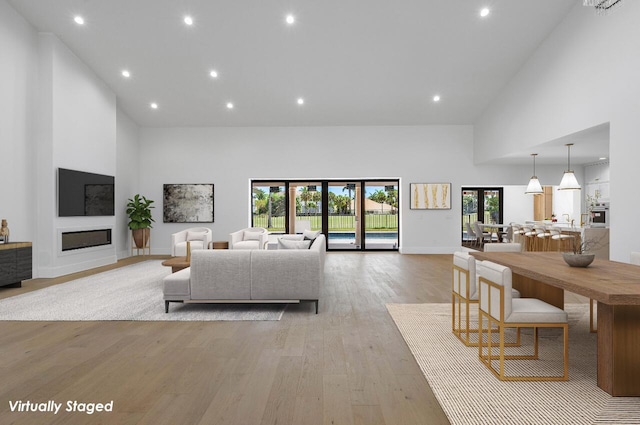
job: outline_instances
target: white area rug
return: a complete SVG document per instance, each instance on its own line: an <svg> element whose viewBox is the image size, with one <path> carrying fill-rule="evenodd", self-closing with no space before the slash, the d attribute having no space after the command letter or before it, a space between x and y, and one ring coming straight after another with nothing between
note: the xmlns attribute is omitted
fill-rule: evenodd
<svg viewBox="0 0 640 425"><path fill-rule="evenodd" d="M170 268L162 266L160 261L153 260L139 263L16 296L0 300L0 320L17 321L100 321L121 320L144 321L231 321L254 320L280 320L287 306L283 304L189 304L171 303L169 313L166 314L162 291L162 279L171 273Z"/></svg>
<svg viewBox="0 0 640 425"><path fill-rule="evenodd" d="M578 304L567 304L565 308L569 315L570 325L570 337L569 382L501 382L479 361L477 347L466 347L451 333L451 304L388 304L387 308L451 423L455 425L524 424L536 425L540 424L549 425L640 424L640 398L623 397L615 398L598 388L596 382L596 334L589 333L588 305ZM557 347L561 351L561 339L551 333L544 336L541 332L541 348L544 344L553 351Z"/></svg>

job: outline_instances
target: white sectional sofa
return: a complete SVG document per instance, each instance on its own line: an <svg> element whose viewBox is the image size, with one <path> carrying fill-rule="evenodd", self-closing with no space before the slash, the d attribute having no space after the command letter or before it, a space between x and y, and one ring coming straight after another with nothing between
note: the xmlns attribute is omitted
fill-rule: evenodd
<svg viewBox="0 0 640 425"><path fill-rule="evenodd" d="M320 287L324 280L324 266L326 251L326 237L320 233L308 249L248 250L199 250L191 253L191 267L166 276L163 281L164 289L165 311L169 312L169 302L189 303L272 303L276 302L289 303L304 301L314 301L317 315Z"/></svg>

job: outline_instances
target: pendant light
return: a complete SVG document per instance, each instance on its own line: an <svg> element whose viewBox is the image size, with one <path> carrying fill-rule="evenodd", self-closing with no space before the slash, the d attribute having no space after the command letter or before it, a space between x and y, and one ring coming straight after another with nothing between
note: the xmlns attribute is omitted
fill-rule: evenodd
<svg viewBox="0 0 640 425"><path fill-rule="evenodd" d="M544 193L541 185L536 175L535 168L535 159L537 155L536 153L530 155L533 157L533 175L530 180L526 189L525 194L540 194Z"/></svg>
<svg viewBox="0 0 640 425"><path fill-rule="evenodd" d="M573 171L570 166L570 149L573 144L566 144L568 151L568 164L567 171L565 171L559 186L557 190L580 190L581 188L577 180Z"/></svg>

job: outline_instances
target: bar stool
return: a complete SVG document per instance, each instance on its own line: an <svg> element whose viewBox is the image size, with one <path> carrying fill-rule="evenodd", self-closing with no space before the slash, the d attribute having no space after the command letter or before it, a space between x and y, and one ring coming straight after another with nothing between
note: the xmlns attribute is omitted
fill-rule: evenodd
<svg viewBox="0 0 640 425"><path fill-rule="evenodd" d="M515 242L522 243L522 240L524 232L521 224L511 222L511 226L513 234L513 240L510 242Z"/></svg>
<svg viewBox="0 0 640 425"><path fill-rule="evenodd" d="M551 239L551 234L549 233L544 225L535 225L534 230L536 234L535 245L536 245L535 250L538 251L549 251L549 242Z"/></svg>
<svg viewBox="0 0 640 425"><path fill-rule="evenodd" d="M522 234L524 238L524 243L525 251L533 251L534 249L534 245L536 234L534 230L532 225L531 225L526 224L522 226L522 228L523 233Z"/></svg>
<svg viewBox="0 0 640 425"><path fill-rule="evenodd" d="M551 236L551 240L556 242L556 251L570 251L573 243L574 237L573 235L563 234L562 229L558 227L553 226L549 229L549 233Z"/></svg>

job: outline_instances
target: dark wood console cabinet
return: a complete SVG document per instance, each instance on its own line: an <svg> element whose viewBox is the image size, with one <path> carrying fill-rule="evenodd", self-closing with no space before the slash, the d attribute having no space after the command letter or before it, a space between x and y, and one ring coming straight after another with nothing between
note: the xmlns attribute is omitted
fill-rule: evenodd
<svg viewBox="0 0 640 425"><path fill-rule="evenodd" d="M32 242L11 242L13 243L0 244L0 286L11 286L20 287L22 281L32 278Z"/></svg>

